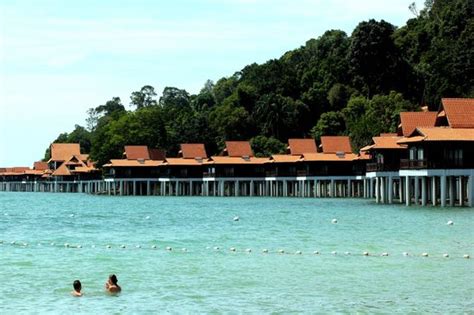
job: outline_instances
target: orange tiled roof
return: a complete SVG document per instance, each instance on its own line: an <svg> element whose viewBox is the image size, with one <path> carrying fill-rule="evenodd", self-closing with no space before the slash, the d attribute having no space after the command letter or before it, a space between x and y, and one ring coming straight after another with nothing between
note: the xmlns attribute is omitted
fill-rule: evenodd
<svg viewBox="0 0 474 315"><path fill-rule="evenodd" d="M269 158L260 158L254 157L244 158L240 157L222 156L212 156L211 159L210 163L215 164L263 164L269 161Z"/></svg>
<svg viewBox="0 0 474 315"><path fill-rule="evenodd" d="M36 170L45 170L49 169L48 163L46 162L40 161L36 161L38 162L34 162L34 167L32 167Z"/></svg>
<svg viewBox="0 0 474 315"><path fill-rule="evenodd" d="M380 137L394 137L398 136L397 133L382 133L381 132Z"/></svg>
<svg viewBox="0 0 474 315"><path fill-rule="evenodd" d="M124 155L125 153L127 159L129 160L146 159L150 159L149 151L147 146L145 145L128 145L124 148L125 150Z"/></svg>
<svg viewBox="0 0 474 315"><path fill-rule="evenodd" d="M302 156L300 155L296 155L280 154L282 155L277 154L270 157L271 161L269 162L282 163L291 163L303 161Z"/></svg>
<svg viewBox="0 0 474 315"><path fill-rule="evenodd" d="M405 145L396 143L403 137L373 137L374 144L371 149L405 149L408 147Z"/></svg>
<svg viewBox="0 0 474 315"><path fill-rule="evenodd" d="M207 158L207 154L205 149L204 144L198 143L190 143L186 144L181 144L181 149L180 154L183 158L187 159L202 158Z"/></svg>
<svg viewBox="0 0 474 315"><path fill-rule="evenodd" d="M416 129L413 133L411 137L405 138L399 141L399 143L409 143L425 141L467 141L471 142L474 141L474 128L458 128L436 127L426 128L428 127L421 127Z"/></svg>
<svg viewBox="0 0 474 315"><path fill-rule="evenodd" d="M166 166L164 165L168 165L172 166L174 165L191 166L198 166L209 163L207 158L203 159L195 158L166 158L166 159L161 165Z"/></svg>
<svg viewBox="0 0 474 315"><path fill-rule="evenodd" d="M418 127L434 127L436 122L437 112L401 112L400 115L402 132L403 136L408 136Z"/></svg>
<svg viewBox="0 0 474 315"><path fill-rule="evenodd" d="M52 176L66 176L73 175L67 167L65 163L62 163L52 174Z"/></svg>
<svg viewBox="0 0 474 315"><path fill-rule="evenodd" d="M334 153L308 153L303 155L304 159L304 161L312 162L317 161L348 161L352 161L358 158L359 157L355 154L351 153L338 154Z"/></svg>
<svg viewBox="0 0 474 315"><path fill-rule="evenodd" d="M23 174L28 175L37 175L39 176L44 174L44 171L42 170L27 170L23 172L25 173Z"/></svg>
<svg viewBox="0 0 474 315"><path fill-rule="evenodd" d="M372 156L368 152L364 151L362 153L361 151L357 158L357 160L370 160Z"/></svg>
<svg viewBox="0 0 474 315"><path fill-rule="evenodd" d="M474 98L442 98L442 107L445 113L450 127L455 128L474 128ZM440 114L442 111L440 109Z"/></svg>
<svg viewBox="0 0 474 315"><path fill-rule="evenodd" d="M117 159L111 159L109 164L104 164L104 167L155 167L160 165L164 162L160 161L154 160L137 160Z"/></svg>
<svg viewBox="0 0 474 315"><path fill-rule="evenodd" d="M50 148L51 152L51 157L50 161L63 161L67 160L70 156L76 155L80 155L80 145L77 143L52 143Z"/></svg>
<svg viewBox="0 0 474 315"><path fill-rule="evenodd" d="M348 136L322 136L321 139L321 145L323 153L332 153L341 152L352 153L352 148L350 142L350 140Z"/></svg>
<svg viewBox="0 0 474 315"><path fill-rule="evenodd" d="M226 147L225 151L229 157L234 157L253 156L253 153L249 142L247 141L225 141Z"/></svg>
<svg viewBox="0 0 474 315"><path fill-rule="evenodd" d="M370 145L368 145L361 148L360 150L361 152L365 152L368 151L374 147L374 144Z"/></svg>
<svg viewBox="0 0 474 315"><path fill-rule="evenodd" d="M300 155L306 153L317 153L316 141L313 139L289 139L288 141L290 152L293 155Z"/></svg>

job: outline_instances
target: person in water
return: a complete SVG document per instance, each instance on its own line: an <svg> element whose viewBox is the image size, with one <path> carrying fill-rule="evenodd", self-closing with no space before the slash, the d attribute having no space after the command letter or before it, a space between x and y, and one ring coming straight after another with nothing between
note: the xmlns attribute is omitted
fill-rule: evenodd
<svg viewBox="0 0 474 315"><path fill-rule="evenodd" d="M121 292L121 288L118 284L117 282L118 282L117 278L115 274L111 274L113 275L110 275L106 283L105 284L105 290L110 293L117 293Z"/></svg>
<svg viewBox="0 0 474 315"><path fill-rule="evenodd" d="M83 296L82 291L81 293L82 286L81 282L79 280L75 280L73 283L73 289L74 289L71 293L72 295L76 297L80 297Z"/></svg>

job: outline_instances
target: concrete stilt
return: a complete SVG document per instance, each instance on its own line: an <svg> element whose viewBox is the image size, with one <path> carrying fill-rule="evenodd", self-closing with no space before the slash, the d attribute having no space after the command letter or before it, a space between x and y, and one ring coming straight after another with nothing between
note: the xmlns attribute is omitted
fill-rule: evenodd
<svg viewBox="0 0 474 315"><path fill-rule="evenodd" d="M440 197L441 201L441 206L444 207L446 206L446 195L447 191L446 187L447 183L447 179L445 175L442 175L440 178L440 187L441 193Z"/></svg>
<svg viewBox="0 0 474 315"><path fill-rule="evenodd" d="M436 176L432 176L434 177L431 177L431 202L433 206L436 206L437 202L436 183Z"/></svg>
<svg viewBox="0 0 474 315"><path fill-rule="evenodd" d="M409 206L411 202L410 185L410 176L406 176L405 189L405 200L406 206Z"/></svg>
<svg viewBox="0 0 474 315"><path fill-rule="evenodd" d="M421 202L422 206L426 206L427 202L427 188L426 177L424 176L422 177L421 178Z"/></svg>

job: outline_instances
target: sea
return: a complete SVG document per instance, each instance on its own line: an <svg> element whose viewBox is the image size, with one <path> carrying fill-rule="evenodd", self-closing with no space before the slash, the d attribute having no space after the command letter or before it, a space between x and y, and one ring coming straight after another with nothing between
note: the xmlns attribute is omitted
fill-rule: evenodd
<svg viewBox="0 0 474 315"><path fill-rule="evenodd" d="M7 314L196 314L427 314L474 314L474 208L407 207L403 205L380 205L369 199L340 199L241 197L216 197L100 196L60 193L0 193L0 314ZM104 284L110 274L116 274L123 293L115 296L104 293ZM79 298L71 296L72 284L77 278L82 282L84 296Z"/></svg>

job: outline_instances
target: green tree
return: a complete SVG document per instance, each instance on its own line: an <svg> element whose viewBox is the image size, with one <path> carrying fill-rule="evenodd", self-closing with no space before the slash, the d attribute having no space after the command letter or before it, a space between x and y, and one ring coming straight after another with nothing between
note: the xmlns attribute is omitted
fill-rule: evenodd
<svg viewBox="0 0 474 315"><path fill-rule="evenodd" d="M345 124L344 117L341 112L327 112L322 114L316 125L311 129L311 133L312 137L318 140L324 135L343 135L346 129Z"/></svg>
<svg viewBox="0 0 474 315"><path fill-rule="evenodd" d="M130 96L131 101L130 106L136 106L137 110L145 107L156 106L157 102L155 98L157 94L156 93L153 87L149 85L145 85L138 91L132 92L131 97Z"/></svg>
<svg viewBox="0 0 474 315"><path fill-rule="evenodd" d="M282 142L275 138L271 137L267 137L260 135L255 137L250 140L251 146L254 152L255 156L260 157L268 157L274 154L284 154L286 151L286 145Z"/></svg>

